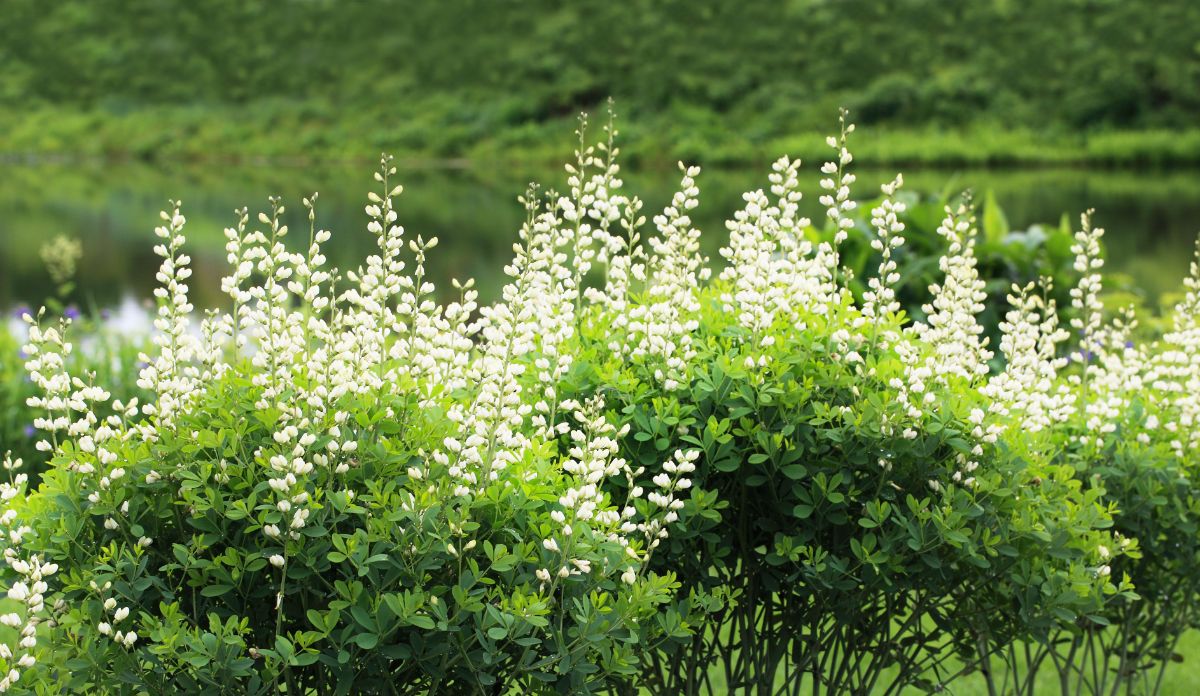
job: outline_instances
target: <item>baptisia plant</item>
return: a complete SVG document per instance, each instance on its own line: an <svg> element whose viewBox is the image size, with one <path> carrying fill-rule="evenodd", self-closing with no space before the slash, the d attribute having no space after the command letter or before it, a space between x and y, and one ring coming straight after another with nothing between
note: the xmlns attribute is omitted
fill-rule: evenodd
<svg viewBox="0 0 1200 696"><path fill-rule="evenodd" d="M800 162L784 157L729 222L724 266L714 278L689 213L699 204L700 168L681 165L679 189L648 229L641 199L625 194L612 120L591 146L583 122L563 194L531 187L500 300L480 308L472 282L454 283L456 300L441 302L424 268L437 243L397 225L395 169L385 156L364 213L378 250L353 271L329 269L311 196L306 240L293 252L281 200L256 217L241 209L227 235L229 309L193 316L181 206L162 213L156 342L138 379L146 398L110 394L92 373L73 369L69 321L29 315L28 365L50 470L31 493L14 459L0 517L10 605L0 613L0 687L43 693L544 693L897 693L911 685L934 691L972 669L994 674L1015 645L1046 646L1047 656L1122 612L1167 616L1131 590L1143 523L1110 531L1117 513L1183 530L1196 519L1187 497L1168 512L1156 487L1184 490L1169 460L1193 457L1195 279L1178 328L1161 346L1123 349L1126 325L1100 331L1098 267L1085 260L1075 314L1086 364L1064 362L1066 335L1044 287L1016 287L998 347L1005 366L1000 372L979 317L987 296L976 256L977 227L969 200L946 206L938 232L940 277L911 318L897 297L908 230L901 176L884 185L868 216L859 213L845 116L820 179L823 223L801 217ZM854 278L842 255L857 235L873 250L869 278ZM1187 564L1145 570L1179 579ZM1139 472L1109 487L1109 469ZM1144 408L1134 396L1139 384L1154 386ZM1168 549L1173 531L1144 543ZM1194 616L1173 614L1165 635Z"/></svg>
<svg viewBox="0 0 1200 696"><path fill-rule="evenodd" d="M1097 490L1082 490L1070 468L1008 448L987 413L1014 391L988 382L990 353L975 317L985 296L973 256L975 224L967 205L947 208L939 232L948 248L940 263L944 276L918 322L908 324L891 287L897 280L894 253L904 243L900 176L885 185L870 218L879 271L855 298L839 250L854 228L848 137L854 127L844 123L841 135L829 140L835 156L820 169L827 224L819 228L799 215L799 162L784 157L773 166L770 191L750 192L729 227L728 265L711 286L694 277L681 284L668 269L686 268L696 253L686 215L693 176L657 222L658 234L648 258L629 251L610 260L610 268L636 270L611 303L647 308L685 288L685 297L660 326L610 321L602 304L585 321L583 354L602 356L577 388L613 394L632 429L624 444L630 460L647 466L682 444L701 453L685 507L690 525L671 536L655 562L677 571L684 587L674 611L700 629L644 656L643 686L656 693L897 693L907 685L937 689L974 665L979 645L1006 645L1098 607L1117 589L1108 575L1094 572L1103 549L1118 549L1106 532L1110 516ZM662 355L675 355L682 344L690 355L666 372Z"/></svg>
<svg viewBox="0 0 1200 696"><path fill-rule="evenodd" d="M23 634L0 658L13 662L5 687L21 679L41 691L188 693L501 693L515 688L583 693L636 673L636 655L664 634L659 609L676 585L670 574L650 572L646 563L679 515L671 491L687 486L688 451L636 470L618 452L623 430L610 420L603 396L541 404L552 381L538 372L568 369L561 347L572 337L580 274L563 265L563 249L580 239L600 181L578 181L569 197L545 201L531 197L501 302L478 311L471 283L460 284L457 302L437 304L422 262L437 240L409 236L396 224L394 168L385 157L366 211L379 251L345 275L327 267L323 250L331 235L315 227L315 197L306 201L310 230L302 253L289 251L279 200L252 225L246 210L226 233L231 272L224 282L232 310L207 314L193 331L183 217L178 203L162 215L156 349L146 360L139 385L154 395L148 403L112 402L113 416L97 417L111 395L66 367L68 321L53 327L30 315L29 370L44 395L35 398L52 463L41 490L25 499L19 478L5 491L6 559L16 579L8 594L24 607L2 619ZM608 484L661 473L666 482L613 495ZM48 664L22 678L40 656Z"/></svg>
<svg viewBox="0 0 1200 696"><path fill-rule="evenodd" d="M1193 262L1183 298L1174 309L1171 328L1158 341L1139 343L1133 314L1126 310L1106 321L1101 296L1101 230L1092 225L1090 211L1083 215L1073 248L1082 282L1072 292L1072 327L1079 335L1078 348L1068 358L1051 359L1057 352L1053 346L1067 337L1053 325L1054 310L1025 288L1020 305L1024 310L1009 316L1019 326L1010 331L1014 351L1043 356L1040 376L1012 366L1025 360L1009 358L1009 372L1025 373L1017 424L1037 436L1021 439L1074 469L1083 486L1102 487L1113 508L1113 535L1118 548L1103 547L1097 573L1128 578L1137 593L1121 593L1097 612L1080 616L1040 637L1036 643L1019 651L1011 647L988 675L991 687L1007 693L1032 694L1038 672L1051 672L1063 694L1159 693L1166 664L1178 658L1173 651L1182 634L1200 619L1200 551L1196 535L1200 495L1196 473L1196 389L1200 372L1195 346L1200 264Z"/></svg>

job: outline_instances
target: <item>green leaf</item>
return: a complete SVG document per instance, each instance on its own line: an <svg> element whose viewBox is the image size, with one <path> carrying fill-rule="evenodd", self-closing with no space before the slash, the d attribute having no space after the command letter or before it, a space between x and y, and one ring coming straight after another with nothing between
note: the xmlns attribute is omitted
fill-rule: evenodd
<svg viewBox="0 0 1200 696"><path fill-rule="evenodd" d="M799 480L804 478L808 472L807 468L802 464L797 463L785 466L781 468L782 473L788 478L792 480Z"/></svg>
<svg viewBox="0 0 1200 696"><path fill-rule="evenodd" d="M205 597L213 598L222 596L230 592L234 589L234 585L224 584L217 584L215 585L208 585L201 589L201 595Z"/></svg>
<svg viewBox="0 0 1200 696"><path fill-rule="evenodd" d="M995 244L1002 243L1008 235L1010 230L1006 216L997 201L993 189L988 189L985 197L983 209L982 230L986 241Z"/></svg>
<svg viewBox="0 0 1200 696"><path fill-rule="evenodd" d="M487 630L487 635L494 640L501 640L508 636L508 630L503 627L492 627Z"/></svg>

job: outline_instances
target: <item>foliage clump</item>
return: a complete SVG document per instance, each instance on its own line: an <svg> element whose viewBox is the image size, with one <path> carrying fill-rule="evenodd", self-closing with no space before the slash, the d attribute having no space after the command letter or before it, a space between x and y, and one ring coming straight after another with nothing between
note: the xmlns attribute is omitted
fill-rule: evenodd
<svg viewBox="0 0 1200 696"><path fill-rule="evenodd" d="M584 123L563 194L531 187L500 301L481 308L471 282L454 282L457 298L440 303L424 268L437 243L400 227L392 162L384 157L364 211L378 250L353 271L328 268L324 252L332 236L316 226L316 196L307 199L307 242L292 252L281 200L255 218L241 209L227 232L229 311L192 316L184 216L177 202L161 215L157 332L137 379L142 396L115 395L71 362L70 321L29 314L28 362L48 466L36 491L10 458L3 546L13 611L0 620L20 633L0 647L8 681L34 691L305 693L711 692L726 688L753 693L896 693L910 685L934 691L971 670L1024 680L1048 659L1063 676L1101 689L1082 672L1087 649L1120 659L1119 680L1162 663L1182 628L1194 621L1191 553L1177 542L1196 520L1190 465L1196 444L1196 277L1161 343L1137 344L1130 319L1106 320L1100 305L1099 234L1085 216L1073 257L1080 277L1063 321L1049 280L1013 286L996 347L982 320L991 297L976 253L979 228L969 198L946 206L938 229L940 274L913 318L898 294L906 228L901 176L882 186L866 226L859 224L845 115L820 178L823 223L799 217L800 162L782 157L728 223L727 265L713 276L688 213L699 204L700 170L682 164L679 191L646 232L641 200L624 192L612 121L597 146L589 144ZM871 250L865 282L851 269L854 244ZM1035 646L1036 661L1016 660L1017 646Z"/></svg>

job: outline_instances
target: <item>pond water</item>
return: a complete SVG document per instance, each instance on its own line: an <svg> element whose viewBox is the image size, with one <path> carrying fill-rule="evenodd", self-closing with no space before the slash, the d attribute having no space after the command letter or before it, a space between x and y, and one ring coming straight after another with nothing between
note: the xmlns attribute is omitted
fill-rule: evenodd
<svg viewBox="0 0 1200 696"><path fill-rule="evenodd" d="M113 307L150 298L158 261L151 251L159 212L171 198L182 199L195 271L192 287L197 307L223 306L219 285L225 270L222 230L234 222L234 208L266 209L268 195L283 196L294 242L307 241L307 225L300 197L319 191L317 226L331 230L330 264L353 269L374 248L363 211L366 191L374 186L370 164L294 167L258 164L148 166L137 164L77 164L0 164L0 309L39 304L53 289L38 253L43 243L58 233L81 239L85 254L78 273L77 302L94 307ZM906 171L906 188L925 193L962 190L993 191L1015 231L1036 223L1056 223L1064 212L1075 222L1081 209L1095 207L1097 224L1105 228L1110 271L1126 274L1151 297L1174 290L1186 272L1200 221L1200 171L1143 172L1040 169L1019 171ZM530 180L563 188L562 171L497 166L474 168L403 168L396 176L406 187L396 206L407 233L440 237L429 261L431 278L445 289L449 278L476 278L483 300L495 299L523 212L515 200ZM764 170L720 170L715 167L700 176L701 204L692 216L705 234L706 249L714 258L725 237L723 222L740 204L741 191L767 186ZM628 172L625 187L645 199L648 214L668 201L679 178L676 170ZM863 169L856 190L865 197L895 172ZM818 173L809 168L805 202L815 214Z"/></svg>

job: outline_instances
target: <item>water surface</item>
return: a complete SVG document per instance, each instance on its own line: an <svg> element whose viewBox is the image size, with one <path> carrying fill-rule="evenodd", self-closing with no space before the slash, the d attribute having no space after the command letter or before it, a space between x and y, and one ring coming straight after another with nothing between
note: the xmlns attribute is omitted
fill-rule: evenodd
<svg viewBox="0 0 1200 696"><path fill-rule="evenodd" d="M247 205L252 213L268 209L267 196L283 196L294 243L301 244L309 236L300 197L319 191L317 225L334 233L327 252L331 265L353 269L374 247L365 225L366 191L375 186L370 165L288 166L254 164L149 166L138 164L0 164L0 309L39 304L53 287L38 254L41 245L56 233L80 238L84 249L75 301L100 308L150 298L158 261L151 251L159 211L174 197L183 202L195 275L192 285L197 307L222 306L219 281L225 270L222 229L234 223L234 209ZM992 189L1015 230L1036 223L1056 223L1065 212L1075 221L1081 209L1095 207L1097 224L1105 227L1110 271L1128 274L1151 297L1174 290L1185 273L1200 220L1200 171L1147 172L1044 170L1018 171L906 171L907 188L929 194L971 188L980 193ZM494 299L523 213L515 199L532 179L548 187L564 187L562 170L495 167L402 169L396 176L406 187L396 206L407 233L440 237L429 261L431 278L445 289L449 278L476 278L484 300ZM767 186L763 170L704 171L699 179L701 204L692 214L705 236L706 250L714 257L726 237L723 222L740 204L741 191ZM679 172L669 170L626 173L626 189L643 197L649 215L670 200ZM856 193L873 194L895 171L860 170ZM817 172L806 169L806 213L816 215Z"/></svg>

